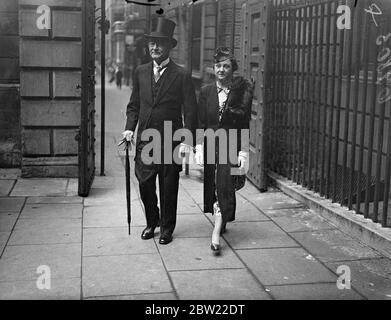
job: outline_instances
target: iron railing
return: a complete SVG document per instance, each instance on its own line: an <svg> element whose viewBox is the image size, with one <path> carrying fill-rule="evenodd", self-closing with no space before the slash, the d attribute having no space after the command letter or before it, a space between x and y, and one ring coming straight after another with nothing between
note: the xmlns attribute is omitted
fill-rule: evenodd
<svg viewBox="0 0 391 320"><path fill-rule="evenodd" d="M267 168L319 194L385 226L391 227L390 203L391 141L391 3L387 0L358 0L355 7L354 0L273 0L271 25L269 29L271 68L268 101L266 109ZM348 5L351 10L351 29L339 28L348 24L340 18L346 10L338 11L340 5Z"/></svg>

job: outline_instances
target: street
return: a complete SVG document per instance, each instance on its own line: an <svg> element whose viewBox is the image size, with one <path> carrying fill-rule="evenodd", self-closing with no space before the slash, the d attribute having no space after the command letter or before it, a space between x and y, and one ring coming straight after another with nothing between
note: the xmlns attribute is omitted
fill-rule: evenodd
<svg viewBox="0 0 391 320"><path fill-rule="evenodd" d="M247 181L246 185L237 195L237 221L229 224L222 240L222 255L216 258L210 250L210 238L213 228L212 215L202 213L202 172L198 166L190 167L190 175L181 172L177 222L173 242L166 246L158 245L159 230L155 230L155 239L143 241L139 236L146 223L134 173L133 155L131 159L131 206L132 210L131 235L127 232L124 162L124 151L116 146L124 129L126 104L131 92L127 86L118 91L114 84L106 84L106 121L105 176L100 176L100 87L98 83L96 93L96 175L89 197L83 198L77 197L77 179L19 179L17 171L1 170L0 191L0 299L137 299L160 300L172 299L255 300L286 299L391 299L391 261L343 232L300 203L274 188L263 194ZM36 269L46 265L50 271L50 287L40 286L40 274Z"/></svg>

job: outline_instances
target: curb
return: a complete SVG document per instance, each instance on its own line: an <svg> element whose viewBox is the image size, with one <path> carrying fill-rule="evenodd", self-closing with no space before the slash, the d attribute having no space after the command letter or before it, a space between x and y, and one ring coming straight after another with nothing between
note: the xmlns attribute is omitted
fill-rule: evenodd
<svg viewBox="0 0 391 320"><path fill-rule="evenodd" d="M378 251L387 257L391 259L391 228L383 228L380 223L374 223L371 219L366 219L361 215L357 215L354 210L349 210L337 203L334 203L330 200L289 180L286 178L272 172L268 172L268 176L272 179L280 190L296 200L305 204L310 208L335 225L344 232Z"/></svg>

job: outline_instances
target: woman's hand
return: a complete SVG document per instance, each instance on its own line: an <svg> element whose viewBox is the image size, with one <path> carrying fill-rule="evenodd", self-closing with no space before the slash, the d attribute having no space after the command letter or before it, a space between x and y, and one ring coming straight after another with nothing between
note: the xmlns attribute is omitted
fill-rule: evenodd
<svg viewBox="0 0 391 320"><path fill-rule="evenodd" d="M203 152L203 148L202 144L197 144L195 150L196 148L195 159L196 163L201 166L203 166L204 162Z"/></svg>
<svg viewBox="0 0 391 320"><path fill-rule="evenodd" d="M249 153L244 151L240 151L238 157L238 164L240 168L239 169L244 173L242 174L247 174L247 173L249 169Z"/></svg>
<svg viewBox="0 0 391 320"><path fill-rule="evenodd" d="M123 139L127 139L125 140L130 142L131 141L132 141L134 133L134 132L130 130L127 130L122 133Z"/></svg>

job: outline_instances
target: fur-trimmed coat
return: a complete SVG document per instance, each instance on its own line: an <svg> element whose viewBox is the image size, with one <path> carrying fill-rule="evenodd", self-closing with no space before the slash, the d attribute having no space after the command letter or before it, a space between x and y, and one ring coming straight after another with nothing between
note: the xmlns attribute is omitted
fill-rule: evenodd
<svg viewBox="0 0 391 320"><path fill-rule="evenodd" d="M219 122L219 104L217 92L217 87L215 82L202 87L199 95L198 110L199 128L204 129L212 128L212 129L216 130L220 127L227 128L236 128L238 129L249 128L249 122L251 114L251 107L253 95L254 84L240 76L239 76L234 78L227 99L221 120Z"/></svg>
<svg viewBox="0 0 391 320"><path fill-rule="evenodd" d="M241 146L240 129L249 129L249 123L251 115L251 108L253 96L254 84L240 76L234 78L223 111L220 122L219 119L219 104L217 91L217 87L215 82L202 87L199 95L198 110L199 128L204 130L209 129L216 130L220 128L229 129L238 129L237 144L237 153L241 150L248 149L248 146ZM204 212L213 212L213 202L215 201L214 192L214 186L216 182L215 165L206 164L207 154L206 142L204 144ZM227 210L230 211L234 218L229 218L228 221L234 220L235 205L231 204L227 206ZM197 137L197 144L204 142L204 137ZM227 197L232 197L232 194L227 194ZM230 189L228 193L232 193L232 187Z"/></svg>

